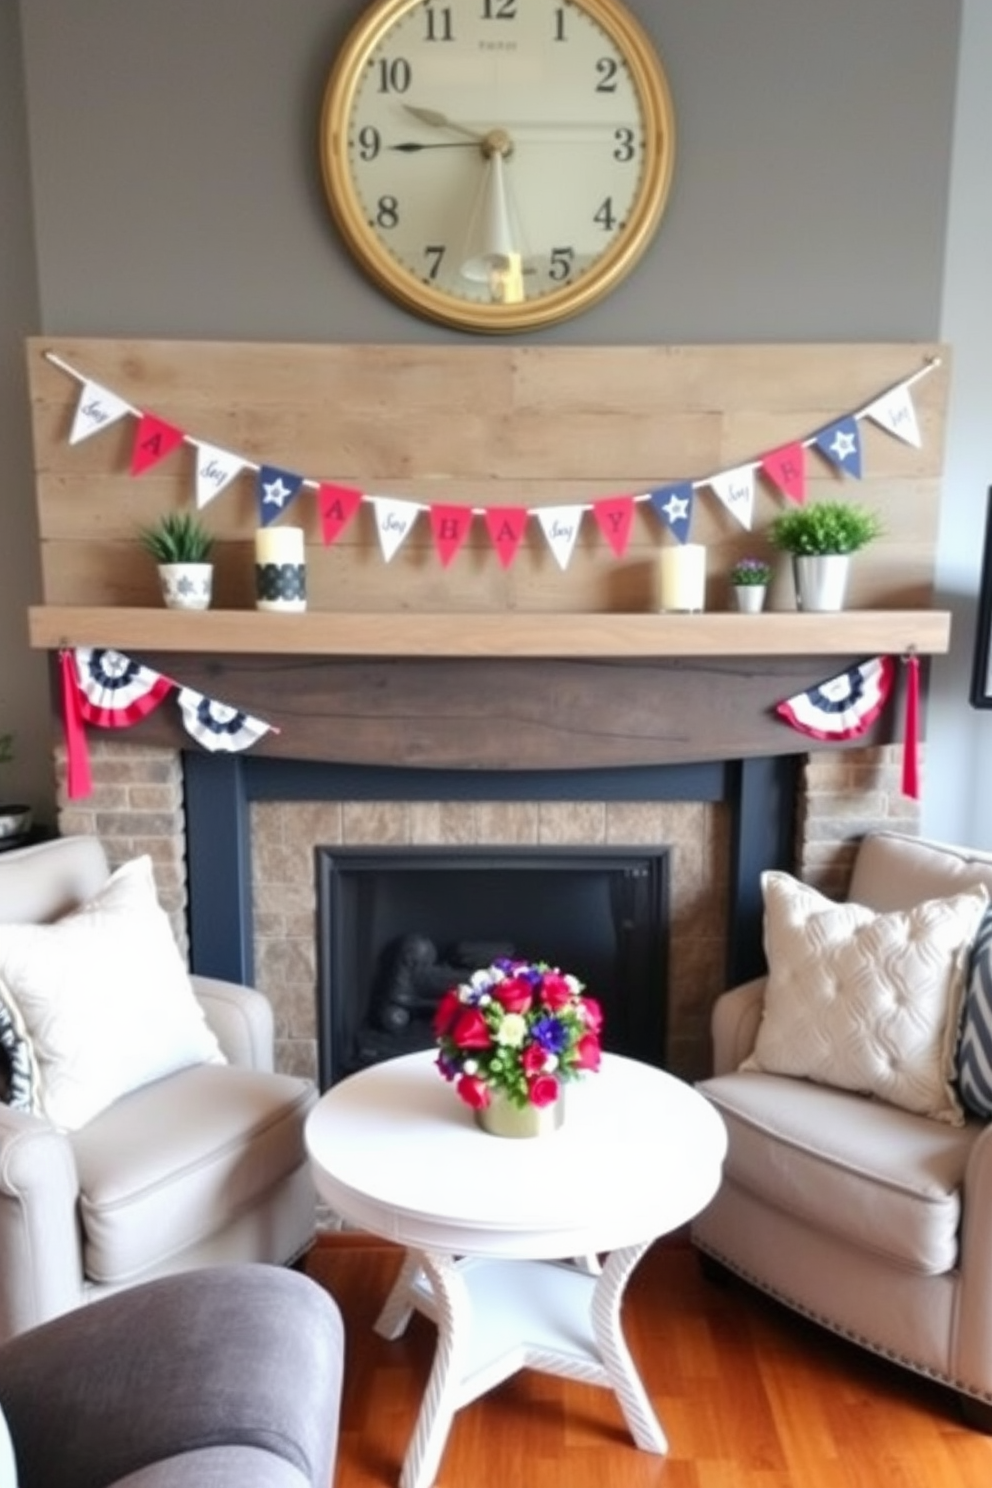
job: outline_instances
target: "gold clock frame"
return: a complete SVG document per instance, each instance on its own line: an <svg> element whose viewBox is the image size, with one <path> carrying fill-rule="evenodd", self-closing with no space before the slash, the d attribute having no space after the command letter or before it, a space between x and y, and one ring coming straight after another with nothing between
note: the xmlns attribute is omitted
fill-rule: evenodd
<svg viewBox="0 0 992 1488"><path fill-rule="evenodd" d="M507 304L482 304L453 297L420 280L396 261L368 223L352 181L348 155L348 131L356 92L372 52L400 19L424 0L377 0L348 34L330 73L324 94L320 124L320 157L324 189L336 225L354 258L378 287L404 307L437 323L465 330L493 334L539 329L578 315L604 298L629 274L648 247L660 223L670 191L675 155L675 113L668 82L660 57L643 28L619 0L571 0L600 25L624 55L643 111L645 159L638 193L628 219L609 248L580 278L531 301Z"/></svg>

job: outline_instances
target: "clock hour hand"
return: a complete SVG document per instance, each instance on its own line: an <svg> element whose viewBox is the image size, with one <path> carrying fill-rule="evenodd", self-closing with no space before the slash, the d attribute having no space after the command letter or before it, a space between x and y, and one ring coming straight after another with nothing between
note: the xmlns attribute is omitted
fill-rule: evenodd
<svg viewBox="0 0 992 1488"><path fill-rule="evenodd" d="M448 129L461 134L481 145L487 140L487 133L474 130L450 120L445 114L435 110L404 104L405 110L421 122L431 127Z"/></svg>

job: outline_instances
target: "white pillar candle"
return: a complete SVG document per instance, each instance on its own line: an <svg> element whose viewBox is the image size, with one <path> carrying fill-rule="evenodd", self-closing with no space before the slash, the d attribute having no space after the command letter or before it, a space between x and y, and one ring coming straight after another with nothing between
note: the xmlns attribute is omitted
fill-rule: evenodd
<svg viewBox="0 0 992 1488"><path fill-rule="evenodd" d="M259 610L273 612L300 612L306 610L306 579L304 530L298 527L272 526L257 530L255 538L256 605Z"/></svg>
<svg viewBox="0 0 992 1488"><path fill-rule="evenodd" d="M255 556L257 564L303 564L305 556L304 533L303 528L287 526L272 526L257 530L255 540Z"/></svg>
<svg viewBox="0 0 992 1488"><path fill-rule="evenodd" d="M705 602L706 552L704 545L687 543L662 547L659 553L658 573L659 583L659 608L663 611L703 611Z"/></svg>

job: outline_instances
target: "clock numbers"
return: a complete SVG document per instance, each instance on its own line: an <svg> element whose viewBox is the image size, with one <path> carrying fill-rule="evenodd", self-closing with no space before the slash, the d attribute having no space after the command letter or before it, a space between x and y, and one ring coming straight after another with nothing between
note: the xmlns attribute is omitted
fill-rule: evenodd
<svg viewBox="0 0 992 1488"><path fill-rule="evenodd" d="M376 225L383 230L391 230L396 228L400 220L399 205L396 197L389 195L383 195L377 202L375 218Z"/></svg>
<svg viewBox="0 0 992 1488"><path fill-rule="evenodd" d="M412 80L412 72L409 62L402 57L394 59L382 58L378 61L379 89L380 94L397 93L404 93L409 90Z"/></svg>
<svg viewBox="0 0 992 1488"><path fill-rule="evenodd" d="M366 125L359 132L357 138L359 156L363 161L368 162L375 160L379 155L381 148L381 137L378 130L372 126Z"/></svg>
<svg viewBox="0 0 992 1488"><path fill-rule="evenodd" d="M446 250L443 245L427 245L424 250L424 254L430 265L428 276L429 281L437 280L444 258Z"/></svg>
<svg viewBox="0 0 992 1488"><path fill-rule="evenodd" d="M549 257L549 265L548 276L551 281L558 284L564 283L571 275L575 252L573 247L556 247L551 250Z"/></svg>
<svg viewBox="0 0 992 1488"><path fill-rule="evenodd" d="M604 57L597 60L596 71L599 77L595 91L599 93L615 93L617 89L617 79L619 72L619 65L615 58Z"/></svg>
<svg viewBox="0 0 992 1488"><path fill-rule="evenodd" d="M612 197L606 197L591 219L598 224L605 232L612 232L617 225L617 220L614 214Z"/></svg>
<svg viewBox="0 0 992 1488"><path fill-rule="evenodd" d="M635 157L635 135L633 130L628 127L619 127L614 131L615 147L612 153L615 160L621 163L627 163Z"/></svg>
<svg viewBox="0 0 992 1488"><path fill-rule="evenodd" d="M516 0L483 0L482 13L482 20L512 20L517 18L517 7Z"/></svg>
<svg viewBox="0 0 992 1488"><path fill-rule="evenodd" d="M450 42L454 40L454 35L451 9L447 5L438 12L428 5L425 12L427 25L426 38L427 42Z"/></svg>
<svg viewBox="0 0 992 1488"><path fill-rule="evenodd" d="M554 20L555 23L553 39L557 42L563 42L567 39L565 31L565 13L563 7L557 7L555 11Z"/></svg>

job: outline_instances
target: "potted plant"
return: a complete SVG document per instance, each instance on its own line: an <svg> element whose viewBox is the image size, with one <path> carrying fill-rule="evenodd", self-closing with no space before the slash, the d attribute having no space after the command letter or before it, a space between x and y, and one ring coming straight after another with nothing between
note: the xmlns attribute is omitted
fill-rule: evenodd
<svg viewBox="0 0 992 1488"><path fill-rule="evenodd" d="M157 561L164 602L168 607L188 610L208 608L211 599L213 567L209 560L214 541L213 537L193 513L173 512L162 516L155 525L139 528L139 541L146 551Z"/></svg>
<svg viewBox="0 0 992 1488"><path fill-rule="evenodd" d="M6 803L0 794L0 850L4 850L21 844L28 836L32 823L31 807L21 803ZM9 733L0 733L0 765L9 764L13 762L13 735Z"/></svg>
<svg viewBox="0 0 992 1488"><path fill-rule="evenodd" d="M771 523L768 534L772 545L791 555L798 609L814 611L834 611L843 608L850 557L881 535L882 527L877 513L857 503L836 500L816 502L792 508L779 514Z"/></svg>
<svg viewBox="0 0 992 1488"><path fill-rule="evenodd" d="M771 565L764 559L753 557L744 557L735 561L730 572L730 581L733 588L737 607L739 611L747 613L759 613L763 608L767 591L772 575Z"/></svg>

